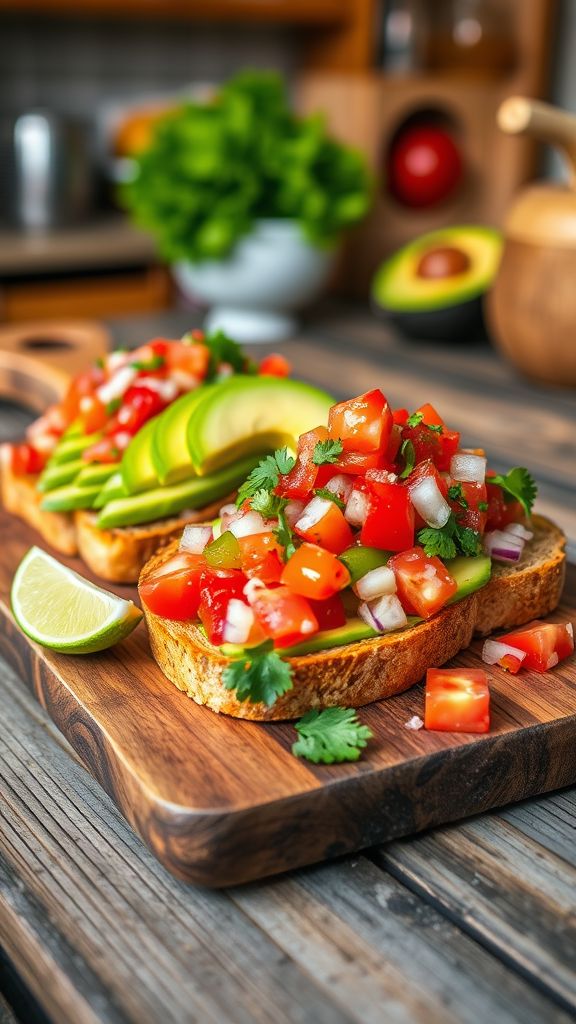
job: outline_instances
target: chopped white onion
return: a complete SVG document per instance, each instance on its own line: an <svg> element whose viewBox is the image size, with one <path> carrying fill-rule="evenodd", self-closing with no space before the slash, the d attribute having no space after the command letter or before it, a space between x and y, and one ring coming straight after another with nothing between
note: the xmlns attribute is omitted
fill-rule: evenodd
<svg viewBox="0 0 576 1024"><path fill-rule="evenodd" d="M421 478L409 487L410 500L415 509L430 527L441 528L447 523L451 513L450 507L444 498L433 475Z"/></svg>
<svg viewBox="0 0 576 1024"><path fill-rule="evenodd" d="M327 490L334 494L344 502L347 502L352 490L353 484L350 476L343 474L338 474L331 478L326 485L326 490Z"/></svg>
<svg viewBox="0 0 576 1024"><path fill-rule="evenodd" d="M182 535L179 546L180 550L188 551L195 554L202 554L205 548L213 539L213 531L211 526L207 526L187 525Z"/></svg>
<svg viewBox="0 0 576 1024"><path fill-rule="evenodd" d="M533 538L534 534L528 530L520 523L510 523L503 528L503 531L520 537L523 541L528 541Z"/></svg>
<svg viewBox="0 0 576 1024"><path fill-rule="evenodd" d="M364 492L353 489L347 502L344 514L345 518L350 525L359 527L363 525L367 517L369 510L369 496Z"/></svg>
<svg viewBox="0 0 576 1024"><path fill-rule="evenodd" d="M249 604L251 605L259 592L266 589L265 583L257 577L253 577L246 583L243 589L243 592Z"/></svg>
<svg viewBox="0 0 576 1024"><path fill-rule="evenodd" d="M143 376L138 379L138 387L143 387L156 393L167 403L173 402L179 391L178 385L173 378L167 378L163 379L150 376Z"/></svg>
<svg viewBox="0 0 576 1024"><path fill-rule="evenodd" d="M295 524L295 529L300 533L304 534L319 523L324 517L333 508L333 502L328 499L325 499L315 496L305 507L302 514Z"/></svg>
<svg viewBox="0 0 576 1024"><path fill-rule="evenodd" d="M302 514L305 507L305 502L295 499L289 501L284 510L284 514L287 522L292 529Z"/></svg>
<svg viewBox="0 0 576 1024"><path fill-rule="evenodd" d="M369 603L361 603L358 608L358 615L372 628L382 633L405 627L407 623L407 617L397 596L393 595L385 595Z"/></svg>
<svg viewBox="0 0 576 1024"><path fill-rule="evenodd" d="M105 361L106 363L106 368L110 374L115 373L119 368L123 366L131 359L133 359L134 354L132 352L128 352L124 350L115 350L108 354Z"/></svg>
<svg viewBox="0 0 576 1024"><path fill-rule="evenodd" d="M219 514L221 522L221 532L225 532L229 527L229 525L244 514L232 503L228 503L220 508Z"/></svg>
<svg viewBox="0 0 576 1024"><path fill-rule="evenodd" d="M131 366L123 366L115 372L112 377L98 388L96 392L97 397L105 406L117 399L122 397L134 381L137 375L137 369Z"/></svg>
<svg viewBox="0 0 576 1024"><path fill-rule="evenodd" d="M223 631L223 640L228 643L241 644L245 643L249 636L252 627L254 623L254 613L250 607L242 601L236 598L231 598L228 603L226 611L225 621Z"/></svg>
<svg viewBox="0 0 576 1024"><path fill-rule="evenodd" d="M504 643L495 640L487 639L484 643L481 656L484 663L491 665L497 664L505 655L511 655L516 658L522 663L526 656L526 652Z"/></svg>
<svg viewBox="0 0 576 1024"><path fill-rule="evenodd" d="M404 724L406 729L413 730L421 730L424 726L424 722L419 716L415 715Z"/></svg>
<svg viewBox="0 0 576 1024"><path fill-rule="evenodd" d="M393 571L389 568L385 566L380 566L368 572L355 583L353 589L357 596L363 601L370 601L384 595L390 595L396 593L396 579Z"/></svg>
<svg viewBox="0 0 576 1024"><path fill-rule="evenodd" d="M171 378L177 386L178 390L185 392L193 390L200 385L200 378L181 369L176 368L176 369L171 370Z"/></svg>
<svg viewBox="0 0 576 1024"><path fill-rule="evenodd" d="M450 475L456 481L460 482L483 483L485 479L487 462L486 458L475 454L471 454L463 451L459 451L452 457L450 465Z"/></svg>
<svg viewBox="0 0 576 1024"><path fill-rule="evenodd" d="M498 530L494 530L485 534L484 539L484 549L486 553L496 560L507 563L515 563L519 561L523 551L524 545L524 540L513 534Z"/></svg>
<svg viewBox="0 0 576 1024"><path fill-rule="evenodd" d="M270 531L270 526L267 525L260 513L254 511L250 511L243 514L238 518L228 524L227 529L237 538L243 537Z"/></svg>

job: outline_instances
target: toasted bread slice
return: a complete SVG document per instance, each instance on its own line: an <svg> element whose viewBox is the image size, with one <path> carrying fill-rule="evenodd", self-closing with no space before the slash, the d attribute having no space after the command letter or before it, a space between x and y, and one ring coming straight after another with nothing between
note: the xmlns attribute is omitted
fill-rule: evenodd
<svg viewBox="0 0 576 1024"><path fill-rule="evenodd" d="M281 720L299 717L310 709L338 705L356 707L400 693L422 678L428 668L440 666L470 644L475 633L483 635L497 628L519 625L549 613L559 603L564 579L564 536L560 529L544 517L534 516L534 539L526 545L521 564L517 567L495 565L492 579L487 585L424 622L406 630L336 648L290 659L293 672L293 688L269 708L262 704L241 703L222 683L222 672L228 661L194 624L164 619L144 608L153 655L167 678L198 703L235 717L257 720ZM175 552L175 543L150 560L142 571L142 581Z"/></svg>
<svg viewBox="0 0 576 1024"><path fill-rule="evenodd" d="M79 511L74 514L79 554L96 575L110 581L120 583L137 583L141 569L154 553L163 548L175 538L179 538L186 524L208 522L216 517L221 506L232 499L231 495L220 499L203 509L183 511L180 515L139 526L102 529L96 525L97 515L89 511Z"/></svg>
<svg viewBox="0 0 576 1024"><path fill-rule="evenodd" d="M7 511L21 518L37 531L48 544L61 554L72 556L77 554L78 550L74 520L70 513L48 512L41 510L40 505L43 496L37 488L38 475L16 475L12 470L10 460L10 445L3 445L0 454L0 485L2 501Z"/></svg>

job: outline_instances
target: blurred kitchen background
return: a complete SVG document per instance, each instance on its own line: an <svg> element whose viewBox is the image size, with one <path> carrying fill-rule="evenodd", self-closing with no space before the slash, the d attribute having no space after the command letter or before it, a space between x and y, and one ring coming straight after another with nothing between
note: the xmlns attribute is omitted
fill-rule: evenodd
<svg viewBox="0 0 576 1024"><path fill-rule="evenodd" d="M275 69L287 79L295 108L304 113L324 109L334 136L363 150L375 178L373 205L367 218L349 234L344 256L331 287L337 293L366 299L373 272L384 257L423 232L464 221L499 226L513 194L540 166L559 177L563 165L528 138L507 138L496 128L495 113L503 98L514 93L547 99L576 111L576 3L547 0L109 0L0 0L0 320L9 323L54 316L112 316L156 310L191 301L180 296L151 236L133 225L116 200L117 183L130 175L130 158L148 136L154 114L187 97L200 97L242 68ZM453 140L461 166L455 182L446 181L445 193L430 203L402 199L391 173L394 145L411 125L439 128Z"/></svg>

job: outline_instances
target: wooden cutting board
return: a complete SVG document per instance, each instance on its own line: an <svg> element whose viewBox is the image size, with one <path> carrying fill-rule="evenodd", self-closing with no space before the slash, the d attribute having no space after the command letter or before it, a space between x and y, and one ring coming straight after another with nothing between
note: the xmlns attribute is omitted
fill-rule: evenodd
<svg viewBox="0 0 576 1024"><path fill-rule="evenodd" d="M115 649L95 655L67 657L34 646L15 626L9 610L9 590L14 571L25 550L37 540L30 529L0 510L0 534L10 541L0 546L0 648L96 778L155 855L173 873L186 880L214 886L235 884L339 855L576 782L576 662L573 657L545 676L527 672L515 677L491 668L493 728L487 736L408 731L404 723L415 714L423 715L423 687L362 709L359 716L376 734L359 763L317 767L293 757L289 749L296 736L290 723L264 725L230 719L198 706L165 680L151 657L144 625ZM576 567L569 566L564 601L553 620L576 620ZM480 666L480 642L454 660L457 665ZM87 574L78 559L63 559L71 566ZM119 594L134 596L131 588L113 587Z"/></svg>

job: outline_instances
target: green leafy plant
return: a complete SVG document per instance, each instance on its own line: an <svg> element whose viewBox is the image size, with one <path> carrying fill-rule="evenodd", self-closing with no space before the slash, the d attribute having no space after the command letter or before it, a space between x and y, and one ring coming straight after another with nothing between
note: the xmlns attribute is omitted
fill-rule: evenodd
<svg viewBox="0 0 576 1024"><path fill-rule="evenodd" d="M192 102L175 109L157 123L150 146L137 157L135 177L123 187L124 202L136 221L154 234L164 257L169 261L186 260L194 262L224 258L240 238L249 232L257 218L283 218L297 220L309 242L324 246L334 241L341 231L365 216L370 202L370 179L362 154L329 138L322 115L299 118L290 109L283 80L273 72L244 71L229 81L208 103Z"/></svg>
<svg viewBox="0 0 576 1024"><path fill-rule="evenodd" d="M373 735L369 727L361 724L354 708L332 707L322 711L310 710L295 726L300 738L292 745L292 752L295 756L305 758L317 764L322 763L328 764L358 760L368 741Z"/></svg>

